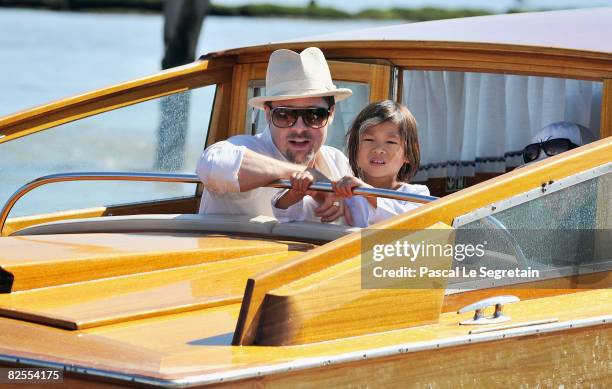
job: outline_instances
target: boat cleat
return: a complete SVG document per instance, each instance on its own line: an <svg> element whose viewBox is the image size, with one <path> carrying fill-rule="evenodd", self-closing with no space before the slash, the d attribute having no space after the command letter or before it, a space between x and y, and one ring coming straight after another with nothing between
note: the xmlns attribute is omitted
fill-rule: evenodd
<svg viewBox="0 0 612 389"><path fill-rule="evenodd" d="M506 304L521 301L518 297L511 295L505 295L503 296L497 296L484 299L461 308L457 313L460 314L474 310L475 312L474 316L472 319L461 321L459 325L481 325L494 324L506 322L511 320L511 317L503 314L503 304ZM492 316L484 316L484 309L490 306L495 306L495 310Z"/></svg>

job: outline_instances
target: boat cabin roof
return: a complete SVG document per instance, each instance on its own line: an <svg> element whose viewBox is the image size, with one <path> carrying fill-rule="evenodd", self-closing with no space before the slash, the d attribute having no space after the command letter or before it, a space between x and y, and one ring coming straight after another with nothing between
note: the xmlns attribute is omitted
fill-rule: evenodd
<svg viewBox="0 0 612 389"><path fill-rule="evenodd" d="M280 48L291 44L311 42L324 47L345 46L347 42L379 41L396 42L411 42L470 43L542 47L604 53L612 53L612 41L607 37L612 36L612 7L497 15L441 20L416 23L410 23L313 36L304 38L274 42L264 45L229 50L210 54L214 56Z"/></svg>

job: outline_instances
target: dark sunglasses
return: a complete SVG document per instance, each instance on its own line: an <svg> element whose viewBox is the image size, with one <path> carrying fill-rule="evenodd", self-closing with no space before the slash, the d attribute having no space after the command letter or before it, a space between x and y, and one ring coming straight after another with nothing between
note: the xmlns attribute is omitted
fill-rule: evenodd
<svg viewBox="0 0 612 389"><path fill-rule="evenodd" d="M288 128L294 126L300 116L302 117L304 124L309 127L317 129L324 127L328 121L331 109L329 108L316 107L304 108L278 107L273 108L271 107L271 120L274 125L279 128Z"/></svg>
<svg viewBox="0 0 612 389"><path fill-rule="evenodd" d="M552 139L541 142L528 145L523 149L523 158L525 163L531 162L538 158L541 149L543 150L547 156L553 156L572 149L579 147L579 146L573 143L569 139L563 138L558 139Z"/></svg>

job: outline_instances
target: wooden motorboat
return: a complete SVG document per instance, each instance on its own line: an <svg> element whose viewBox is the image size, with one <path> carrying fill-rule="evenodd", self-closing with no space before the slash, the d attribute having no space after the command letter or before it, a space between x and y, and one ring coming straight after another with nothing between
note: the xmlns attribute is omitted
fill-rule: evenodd
<svg viewBox="0 0 612 389"><path fill-rule="evenodd" d="M609 236L612 226L612 47L610 43L612 8L471 18L393 26L206 54L194 63L0 118L0 151L18 139L32 137L106 115L190 90L214 86L215 92L205 144L257 129L245 102L260 88L269 54L277 48L301 49L318 45L328 58L334 79L361 90L364 103L390 98L417 106L416 89L436 96L436 76L450 77L482 75L480 85L535 82L530 94L547 90L547 83L563 82L562 113L583 101L589 101L590 127L598 141L510 172L474 168L471 175L457 179L457 171L423 177L440 199L362 231L351 227L306 223L281 224L272 218L197 214L201 187L194 175L150 172L56 172L24 186L7 202L0 215L0 366L11 369L33 367L61 369L65 383L77 386L327 386L430 387L497 386L604 387L612 381L612 300L610 266L612 251ZM473 231L479 240L488 228L500 236L505 246L488 247L485 260L468 262L446 255L416 260L441 270L515 267L520 270L537 269L540 276L445 280L433 286L406 280L401 284L364 284L372 242L384 244L405 237L423 242L456 243L462 231ZM11 208L29 190L44 191L48 183L85 180L184 182L194 186L193 195L8 218ZM477 134L476 144L486 144L497 131L512 134L513 120ZM424 131L436 131L437 110L419 118L419 107L414 111ZM543 219L565 222L547 229L537 223ZM530 102L530 116L542 118L541 108ZM553 230L570 230L569 238L555 239ZM342 105L347 123L356 108ZM493 89L511 101L510 89ZM582 101L566 90L578 90L581 97L590 96ZM497 94L483 93L480 102ZM366 194L385 196L384 190Z"/></svg>

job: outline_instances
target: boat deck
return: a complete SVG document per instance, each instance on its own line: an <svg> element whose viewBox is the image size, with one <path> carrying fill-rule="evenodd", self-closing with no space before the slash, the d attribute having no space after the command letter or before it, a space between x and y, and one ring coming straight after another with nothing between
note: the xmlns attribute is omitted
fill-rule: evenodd
<svg viewBox="0 0 612 389"><path fill-rule="evenodd" d="M264 372L289 373L293 370L322 367L337 363L364 360L376 357L391 357L410 352L419 352L482 342L497 341L518 336L530 330L534 335L582 327L602 327L606 329L600 341L609 343L612 339L612 290L593 290L559 296L523 301L508 306L505 310L513 319L512 324L556 318L557 323L472 335L468 331L474 327L459 326L457 322L470 318L471 312L461 315L451 312L441 314L439 323L381 333L295 346L230 346L240 307L239 303L131 321L75 331L70 331L8 318L0 320L0 354L104 371L179 382L218 383L233 377L256 377ZM572 312L566 310L566 306L573 306ZM61 357L57 356L57 350L62 350Z"/></svg>

